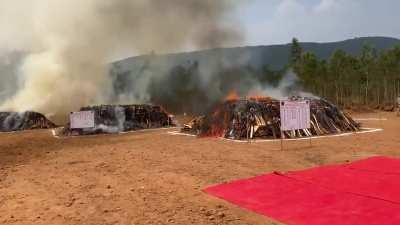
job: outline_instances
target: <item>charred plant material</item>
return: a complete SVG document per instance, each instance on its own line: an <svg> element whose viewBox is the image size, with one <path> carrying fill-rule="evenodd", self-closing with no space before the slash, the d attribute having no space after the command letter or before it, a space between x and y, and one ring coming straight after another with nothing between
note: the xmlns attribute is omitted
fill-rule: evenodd
<svg viewBox="0 0 400 225"><path fill-rule="evenodd" d="M272 139L281 138L280 123L280 106L279 101L265 97L254 98L238 100L228 100L217 106L213 112L201 117L197 117L182 128L183 132L204 136L223 137L233 139L248 139L257 138ZM333 134L348 132L354 132L360 130L360 124L356 123L353 119L334 105L323 99L308 99L311 103L311 129L288 131L283 132L284 138L295 138Z"/></svg>
<svg viewBox="0 0 400 225"><path fill-rule="evenodd" d="M0 132L7 132L27 130L38 129L45 129L54 128L57 126L49 120L42 114L35 112L27 111L25 112L0 112Z"/></svg>
<svg viewBox="0 0 400 225"><path fill-rule="evenodd" d="M80 111L94 111L95 115L95 128L74 129L70 129L69 124L64 130L64 135L84 135L104 133L116 133L136 130L174 126L173 118L160 106L148 105L103 105L99 106L94 106L82 107Z"/></svg>

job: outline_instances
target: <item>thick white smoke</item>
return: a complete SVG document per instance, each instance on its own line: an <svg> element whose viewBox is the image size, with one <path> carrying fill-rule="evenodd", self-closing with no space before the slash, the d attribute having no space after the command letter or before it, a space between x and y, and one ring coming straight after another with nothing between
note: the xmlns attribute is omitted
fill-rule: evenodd
<svg viewBox="0 0 400 225"><path fill-rule="evenodd" d="M320 98L311 93L304 91L301 81L297 74L292 70L294 69L288 68L283 74L283 75L276 86L273 86L267 83L262 85L260 84L256 84L251 87L249 92L245 93L245 96L240 97L255 96L266 96L271 97L278 100L287 99L288 97L297 96L312 98Z"/></svg>
<svg viewBox="0 0 400 225"><path fill-rule="evenodd" d="M186 47L201 48L212 47L235 43L241 39L238 31L225 21L234 6L227 0L167 0L114 0L110 1L96 0L39 0L35 1L13 0L0 0L0 25L2 29L0 36L0 51L24 51L29 53L22 64L20 69L22 80L22 84L15 95L3 102L1 109L18 111L33 110L47 114L51 114L62 120L68 111L77 110L82 106L90 104L107 103L109 94L112 90L108 66L113 57L129 54L138 54L147 53L153 50L160 52L178 51Z"/></svg>

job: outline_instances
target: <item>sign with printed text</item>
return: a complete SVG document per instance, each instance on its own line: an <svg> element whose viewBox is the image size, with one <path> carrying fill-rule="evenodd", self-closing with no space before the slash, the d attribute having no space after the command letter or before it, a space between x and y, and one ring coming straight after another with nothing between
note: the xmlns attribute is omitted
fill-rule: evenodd
<svg viewBox="0 0 400 225"><path fill-rule="evenodd" d="M94 116L94 112L92 111L80 111L78 112L72 112L70 115L70 123L71 129L92 128L95 126Z"/></svg>
<svg viewBox="0 0 400 225"><path fill-rule="evenodd" d="M285 131L310 128L310 101L295 101L283 100L285 101L280 101L280 107L281 127L281 131Z"/></svg>

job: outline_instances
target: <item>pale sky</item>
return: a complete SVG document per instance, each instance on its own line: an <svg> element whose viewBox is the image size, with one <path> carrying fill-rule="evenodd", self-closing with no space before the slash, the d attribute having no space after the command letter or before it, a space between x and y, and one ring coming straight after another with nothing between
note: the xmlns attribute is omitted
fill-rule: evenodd
<svg viewBox="0 0 400 225"><path fill-rule="evenodd" d="M252 3L238 9L240 17L246 31L246 45L264 45L285 43L290 42L292 37L296 37L303 41L323 42L344 40L345 39L364 36L386 36L400 38L400 0L248 0Z"/></svg>

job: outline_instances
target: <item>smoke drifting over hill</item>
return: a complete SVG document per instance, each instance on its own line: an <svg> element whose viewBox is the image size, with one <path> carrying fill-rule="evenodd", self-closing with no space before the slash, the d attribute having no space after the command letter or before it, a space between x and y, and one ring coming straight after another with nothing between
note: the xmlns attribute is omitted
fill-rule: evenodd
<svg viewBox="0 0 400 225"><path fill-rule="evenodd" d="M313 96L309 93L302 92L301 82L295 73L291 70L283 70L274 72L248 65L245 58L239 58L229 61L223 60L223 57L206 57L205 60L197 61L192 61L188 60L182 64L176 64L161 56L148 56L137 59L133 62L129 60L115 63L112 73L113 76L114 94L115 101L126 103L135 102L150 102L162 105L174 113L187 113L202 114L212 109L217 104L224 100L229 94L234 93L239 97L258 96L268 96L279 99L292 95Z"/></svg>
<svg viewBox="0 0 400 225"><path fill-rule="evenodd" d="M242 39L231 13L235 6L227 0L184 0L171 0L167 1L155 0L115 0L111 1L93 0L80 1L76 0L45 0L28 2L20 0L2 0L0 8L0 24L3 30L0 39L0 51L11 51L15 50L30 52L19 67L21 84L16 94L2 102L1 109L18 111L33 110L47 114L60 115L64 116L66 112L79 109L82 105L105 103L109 103L113 90L109 73L109 63L112 58L122 53L133 52L137 54L147 53L151 51L161 52L176 51L189 47L194 48L207 48L233 44L237 44Z"/></svg>

